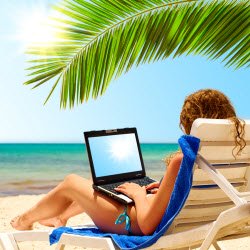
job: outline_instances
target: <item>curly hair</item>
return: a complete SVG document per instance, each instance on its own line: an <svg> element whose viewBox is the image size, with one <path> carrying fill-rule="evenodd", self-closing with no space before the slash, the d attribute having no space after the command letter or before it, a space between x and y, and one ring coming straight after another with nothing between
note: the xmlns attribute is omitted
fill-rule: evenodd
<svg viewBox="0 0 250 250"><path fill-rule="evenodd" d="M234 133L235 147L232 152L235 157L240 154L243 149L246 145L244 138L244 128L245 124L243 120L239 119L236 115L235 109L226 95L217 90L211 89L204 89L193 93L186 98L183 105L182 110L180 114L180 127L184 127L186 134L190 134L191 128L193 123L195 119L200 118L225 119L229 119L234 123L235 129ZM233 152L237 149L236 154Z"/></svg>

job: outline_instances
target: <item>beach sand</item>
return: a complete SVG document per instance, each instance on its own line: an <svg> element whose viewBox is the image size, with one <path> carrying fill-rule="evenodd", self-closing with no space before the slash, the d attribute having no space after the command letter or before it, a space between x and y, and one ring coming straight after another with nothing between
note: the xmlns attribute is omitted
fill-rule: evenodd
<svg viewBox="0 0 250 250"><path fill-rule="evenodd" d="M13 231L13 230L9 223L11 219L28 209L39 201L43 195L20 195L18 196L0 197L0 232L4 232ZM24 242L19 244L21 250L46 250L55 249L55 246L49 246L49 242ZM87 223L92 223L91 219L85 214L82 214L77 216L73 217L68 221L68 225L83 225ZM49 227L43 226L38 223L34 223L34 229L52 229ZM81 249L80 247L68 247L65 249ZM1 245L0 248L1 250Z"/></svg>
<svg viewBox="0 0 250 250"><path fill-rule="evenodd" d="M0 197L0 232L4 232L13 231L13 230L9 223L11 219L24 211L29 208L33 205L40 199L41 199L42 195L20 195L18 196ZM250 249L250 237L247 237L235 240L231 240L220 242L219 243L222 249L229 250L246 250ZM55 246L51 246L46 242L25 242L19 244L21 250L46 250L55 249ZM91 223L91 219L85 214L81 214L70 219L67 225L83 225L87 223ZM37 223L34 224L34 229L51 229L41 225ZM82 249L77 247L68 247L65 249ZM209 249L214 250L214 246Z"/></svg>

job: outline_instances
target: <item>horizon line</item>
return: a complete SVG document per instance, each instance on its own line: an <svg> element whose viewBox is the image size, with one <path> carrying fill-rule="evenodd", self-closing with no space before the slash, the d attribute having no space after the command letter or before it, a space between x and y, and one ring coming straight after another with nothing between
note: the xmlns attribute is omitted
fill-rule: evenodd
<svg viewBox="0 0 250 250"><path fill-rule="evenodd" d="M85 145L87 143L83 142L78 142L60 141L26 141L16 141L18 142L12 141L6 141L4 142L0 142L0 144L83 144ZM155 144L178 144L178 142L172 141L140 141L140 143Z"/></svg>

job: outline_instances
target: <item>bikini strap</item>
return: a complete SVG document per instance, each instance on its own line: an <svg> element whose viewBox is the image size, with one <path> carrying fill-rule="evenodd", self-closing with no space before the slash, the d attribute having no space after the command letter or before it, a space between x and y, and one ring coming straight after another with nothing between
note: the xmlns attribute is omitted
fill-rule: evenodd
<svg viewBox="0 0 250 250"><path fill-rule="evenodd" d="M119 215L115 222L116 226L118 224L123 224L125 221L125 228L129 233L131 228L131 223L129 215L127 213L127 204L124 208L124 212Z"/></svg>

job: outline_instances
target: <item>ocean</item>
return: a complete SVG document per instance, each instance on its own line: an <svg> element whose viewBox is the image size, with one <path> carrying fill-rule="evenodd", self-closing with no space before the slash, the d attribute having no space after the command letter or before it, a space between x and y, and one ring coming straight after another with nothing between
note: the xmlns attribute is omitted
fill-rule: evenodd
<svg viewBox="0 0 250 250"><path fill-rule="evenodd" d="M90 172L88 159L85 144L38 144L0 144L0 197L23 194L39 194L48 192L68 174L73 173L78 174L86 178L90 178ZM144 163L147 174L148 175L158 180L161 178L165 170L165 165L163 161L165 157L178 149L178 144L170 143L142 143L141 146Z"/></svg>

